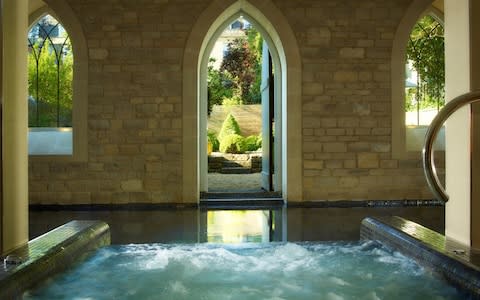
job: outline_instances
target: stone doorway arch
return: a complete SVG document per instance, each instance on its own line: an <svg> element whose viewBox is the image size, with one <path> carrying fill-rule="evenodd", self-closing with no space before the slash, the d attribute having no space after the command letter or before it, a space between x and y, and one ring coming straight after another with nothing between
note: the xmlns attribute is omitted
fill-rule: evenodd
<svg viewBox="0 0 480 300"><path fill-rule="evenodd" d="M205 186L202 176L206 176L206 163L202 156L206 149L206 114L201 114L206 98L206 78L206 65L212 42L226 25L241 14L247 17L262 34L272 50L272 55L281 70L281 76L277 76L280 96L278 101L281 117L281 173L278 190L282 191L283 199L291 201L301 201L302 196L301 105L301 63L299 51L294 34L281 12L269 1L263 1L253 4L246 0L230 1L214 0L205 10L194 25L186 44L183 62L183 170L183 202L198 203L200 196L200 192Z"/></svg>

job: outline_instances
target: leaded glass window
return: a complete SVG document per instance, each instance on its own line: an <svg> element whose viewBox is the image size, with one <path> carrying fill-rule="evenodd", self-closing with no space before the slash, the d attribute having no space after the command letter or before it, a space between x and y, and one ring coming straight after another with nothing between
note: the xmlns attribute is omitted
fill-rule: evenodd
<svg viewBox="0 0 480 300"><path fill-rule="evenodd" d="M406 97L405 102L406 147L410 151L417 151L422 149L425 135L428 126L439 111L444 105L445 67L444 42L444 28L437 18L427 14L418 20L411 32L407 46L405 92ZM436 142L436 150L445 150L445 145L444 131L442 128Z"/></svg>
<svg viewBox="0 0 480 300"><path fill-rule="evenodd" d="M29 127L72 127L72 90L73 68L73 54L70 39L68 34L64 28L55 18L50 15L46 15L34 24L28 34L28 56L29 62L28 67L29 101Z"/></svg>
<svg viewBox="0 0 480 300"><path fill-rule="evenodd" d="M434 17L427 15L418 20L411 33L407 47L407 64L406 69L407 73L406 84L406 109L407 113L406 124L416 126L429 124L440 108L444 106L445 65L444 44L444 27Z"/></svg>
<svg viewBox="0 0 480 300"><path fill-rule="evenodd" d="M29 91L28 104L28 118L29 132L28 139L30 155L73 155L72 103L73 91L72 83L73 79L73 52L70 38L68 33L58 20L47 14L32 26L28 34L28 87Z"/></svg>

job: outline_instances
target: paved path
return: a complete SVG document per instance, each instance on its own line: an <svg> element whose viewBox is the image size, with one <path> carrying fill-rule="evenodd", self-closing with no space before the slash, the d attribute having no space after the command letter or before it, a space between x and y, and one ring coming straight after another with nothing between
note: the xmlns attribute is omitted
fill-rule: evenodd
<svg viewBox="0 0 480 300"><path fill-rule="evenodd" d="M208 173L208 192L223 191L257 191L261 190L261 173L243 174L228 174L212 173Z"/></svg>

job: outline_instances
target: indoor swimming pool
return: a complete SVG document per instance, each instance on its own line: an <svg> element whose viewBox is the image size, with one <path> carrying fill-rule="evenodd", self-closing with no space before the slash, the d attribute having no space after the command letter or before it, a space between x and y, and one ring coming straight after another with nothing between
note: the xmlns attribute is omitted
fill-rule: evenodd
<svg viewBox="0 0 480 300"><path fill-rule="evenodd" d="M198 244L147 244L107 246L98 250L84 261L70 270L47 281L37 288L24 293L24 299L328 299L332 300L347 299L465 299L463 295L409 258L371 241L361 242L304 243L259 243L219 244L208 243Z"/></svg>

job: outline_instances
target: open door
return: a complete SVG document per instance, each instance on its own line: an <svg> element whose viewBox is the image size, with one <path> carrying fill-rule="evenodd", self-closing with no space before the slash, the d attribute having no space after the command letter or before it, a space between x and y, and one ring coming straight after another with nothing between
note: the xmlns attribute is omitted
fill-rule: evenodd
<svg viewBox="0 0 480 300"><path fill-rule="evenodd" d="M2 137L0 137L0 169L1 167L0 176L0 255L3 255L3 229L4 231L3 224L3 149L3 115L3 72L3 26L2 7L0 4L0 132L2 132Z"/></svg>
<svg viewBox="0 0 480 300"><path fill-rule="evenodd" d="M267 44L264 40L263 44L262 59L261 95L262 111L262 179L261 186L266 191L273 191L273 175L274 171L273 164L273 150L274 146L273 141L273 131L272 133L274 118L274 97L273 70L272 61Z"/></svg>

